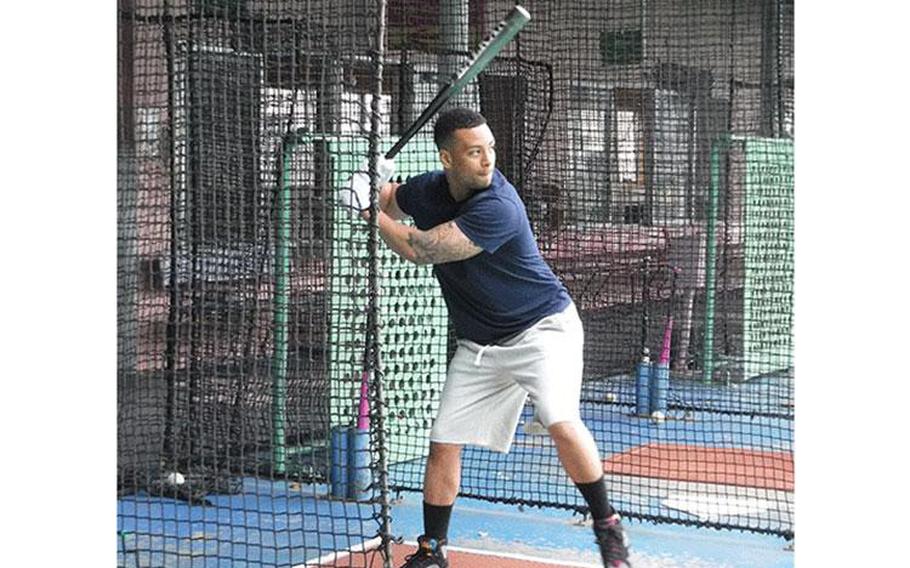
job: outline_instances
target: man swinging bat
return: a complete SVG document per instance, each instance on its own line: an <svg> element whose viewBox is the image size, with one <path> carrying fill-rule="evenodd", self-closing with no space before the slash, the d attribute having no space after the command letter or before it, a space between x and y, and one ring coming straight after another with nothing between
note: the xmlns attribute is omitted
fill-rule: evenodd
<svg viewBox="0 0 910 568"><path fill-rule="evenodd" d="M432 264L457 335L457 350L450 362L438 412L430 434L430 449L424 479L424 531L415 554L409 556L403 568L448 568L446 549L448 526L460 482L462 447L468 443L501 452L509 451L527 396L534 402L535 418L547 430L556 447L561 463L589 506L594 523L594 532L605 567L630 567L626 538L619 516L607 499L602 464L594 439L580 417L579 405L583 366L583 329L577 310L567 290L540 255L523 203L512 185L496 168L495 139L483 116L471 109L457 108L440 114L433 131L443 170L425 172L404 184L388 183L395 169L392 160L378 158L377 170L381 184L377 222L380 236L400 257L418 264ZM369 218L370 178L359 172L339 191L342 203ZM415 227L397 221L412 216Z"/></svg>

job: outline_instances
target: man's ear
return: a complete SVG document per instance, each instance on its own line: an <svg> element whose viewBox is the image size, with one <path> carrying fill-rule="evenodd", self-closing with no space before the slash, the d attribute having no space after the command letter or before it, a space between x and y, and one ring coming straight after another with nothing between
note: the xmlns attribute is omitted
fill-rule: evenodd
<svg viewBox="0 0 910 568"><path fill-rule="evenodd" d="M444 148L439 150L439 159L443 166L447 169L451 167L452 163L452 158L451 153L446 149Z"/></svg>

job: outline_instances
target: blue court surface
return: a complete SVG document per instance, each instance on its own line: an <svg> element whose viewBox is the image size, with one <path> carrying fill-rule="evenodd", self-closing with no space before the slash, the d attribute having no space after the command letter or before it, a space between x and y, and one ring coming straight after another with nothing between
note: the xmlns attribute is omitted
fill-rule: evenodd
<svg viewBox="0 0 910 568"><path fill-rule="evenodd" d="M450 542L453 546L505 553L517 553L529 557L587 564L600 566L590 526L579 516L563 510L521 507L491 503L473 499L459 499L450 525ZM626 524L632 548L632 559L634 568L785 568L793 566L793 553L787 540L781 537L734 531L688 527L679 525L632 521ZM405 493L393 509L393 525L395 533L413 541L422 531L422 499L419 493Z"/></svg>
<svg viewBox="0 0 910 568"><path fill-rule="evenodd" d="M309 496L323 488L306 486L288 494L285 482L244 481L244 496L210 496L210 506L192 505L175 500L139 495L121 499L118 504L118 566L182 566L205 567L232 566L303 566L331 552L355 549L376 534L371 505L347 503ZM582 565L599 566L590 527L579 515L563 510L497 504L463 497L457 503L450 530L450 544L458 548ZM626 523L632 545L634 566L638 568L783 568L793 566L793 554L785 538L743 532L631 521ZM392 511L393 534L409 543L422 532L422 496L417 492L398 493Z"/></svg>
<svg viewBox="0 0 910 568"><path fill-rule="evenodd" d="M372 505L330 500L322 496L328 492L325 486L300 486L286 482L274 482L248 478L243 480L242 492L236 495L206 495L209 505L191 504L184 501L140 493L118 500L118 567L189 565L195 567L243 566L289 566L302 565L333 550L351 550L377 531Z"/></svg>
<svg viewBox="0 0 910 568"><path fill-rule="evenodd" d="M756 455L767 461L739 479L713 481L708 476L724 464L702 460L702 471L685 479L632 473L618 474L606 472L610 500L619 511L635 511L644 518L664 518L691 524L716 525L765 534L792 535L794 499L792 470L768 466L770 458L789 457L780 462L792 466L793 421L783 413L761 412L775 410L771 401L780 400L783 407L789 399L789 385L759 382L730 388L681 383L671 389L671 400L697 410L674 410L667 421L658 425L632 415L629 406L597 402L609 396L620 402L634 398L632 382L626 378L586 385L581 412L605 458L648 447L693 448L724 448ZM548 436L530 433L521 425L508 455L468 446L463 452L462 495L507 503L520 499L528 502L573 508L585 506L577 489L564 472ZM392 486L405 490L420 490L425 460L415 460L394 465L390 470ZM669 469L683 469L691 463L667 463ZM533 416L527 408L521 422L529 424ZM732 418L721 413L742 412L742 416Z"/></svg>
<svg viewBox="0 0 910 568"><path fill-rule="evenodd" d="M336 551L353 550L374 538L379 530L377 505L329 499L326 485L244 478L237 494L208 494L206 506L140 492L118 499L118 567L192 566L203 567L306 566ZM630 518L626 520L635 568L781 568L793 566L792 543L782 536L793 531L793 488L685 480L624 473L607 474L611 502L621 511L635 511L643 517L678 521L659 523ZM465 448L462 489L449 530L452 547L565 563L574 566L600 566L590 527L582 516L566 508L505 505L519 498L529 502L583 506L579 493L562 469L549 438L519 427L511 453L502 454L474 448ZM644 447L721 447L792 455L792 420L786 415L790 397L789 384L776 396L777 383L755 383L735 389L682 385L672 393L678 407L699 407L693 410L677 411L665 423L652 425L632 415L624 402L632 396L628 379L589 385L583 396L582 413L606 458ZM424 460L419 459L390 466L392 534L408 543L422 533L422 480ZM742 412L742 418L719 420L716 412ZM756 407L735 407L750 402L749 390L755 390ZM705 528L705 524L749 530ZM768 405L778 399L783 413ZM763 447L753 447L753 440L763 440ZM532 417L527 411L522 422L529 423ZM620 404L601 404L608 398ZM695 497L686 503L682 496Z"/></svg>

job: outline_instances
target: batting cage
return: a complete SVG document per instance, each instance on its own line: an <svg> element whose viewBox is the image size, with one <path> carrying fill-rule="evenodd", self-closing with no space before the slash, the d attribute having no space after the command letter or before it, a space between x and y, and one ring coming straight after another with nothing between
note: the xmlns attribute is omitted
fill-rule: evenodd
<svg viewBox="0 0 910 568"><path fill-rule="evenodd" d="M422 490L428 439L456 338L432 266L408 263L384 245L374 224L338 204L337 190L358 169L377 179L376 159L404 139L394 158L401 180L441 167L432 137L433 105L470 107L483 113L496 139L497 166L520 193L542 255L572 295L585 328L582 415L601 452L611 501L625 518L793 536L793 266L793 0L694 0L524 1L530 20L519 31L502 22L516 5L497 0L120 0L118 12L118 564L122 566L321 566L390 565L389 549L396 537L393 508L399 492ZM535 427L529 402L509 454L465 447L460 495L498 502L586 511L586 505L564 472L548 435ZM494 54L483 49L510 32ZM461 76L464 84L440 97Z"/></svg>

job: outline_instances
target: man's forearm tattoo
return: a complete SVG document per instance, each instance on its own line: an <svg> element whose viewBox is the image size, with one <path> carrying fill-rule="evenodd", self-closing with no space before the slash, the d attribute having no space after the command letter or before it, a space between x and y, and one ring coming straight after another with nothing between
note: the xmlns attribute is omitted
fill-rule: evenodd
<svg viewBox="0 0 910 568"><path fill-rule="evenodd" d="M422 264L436 264L465 259L477 254L481 249L466 237L457 233L454 220L427 231L416 231L408 234L408 242L415 254L415 262Z"/></svg>

